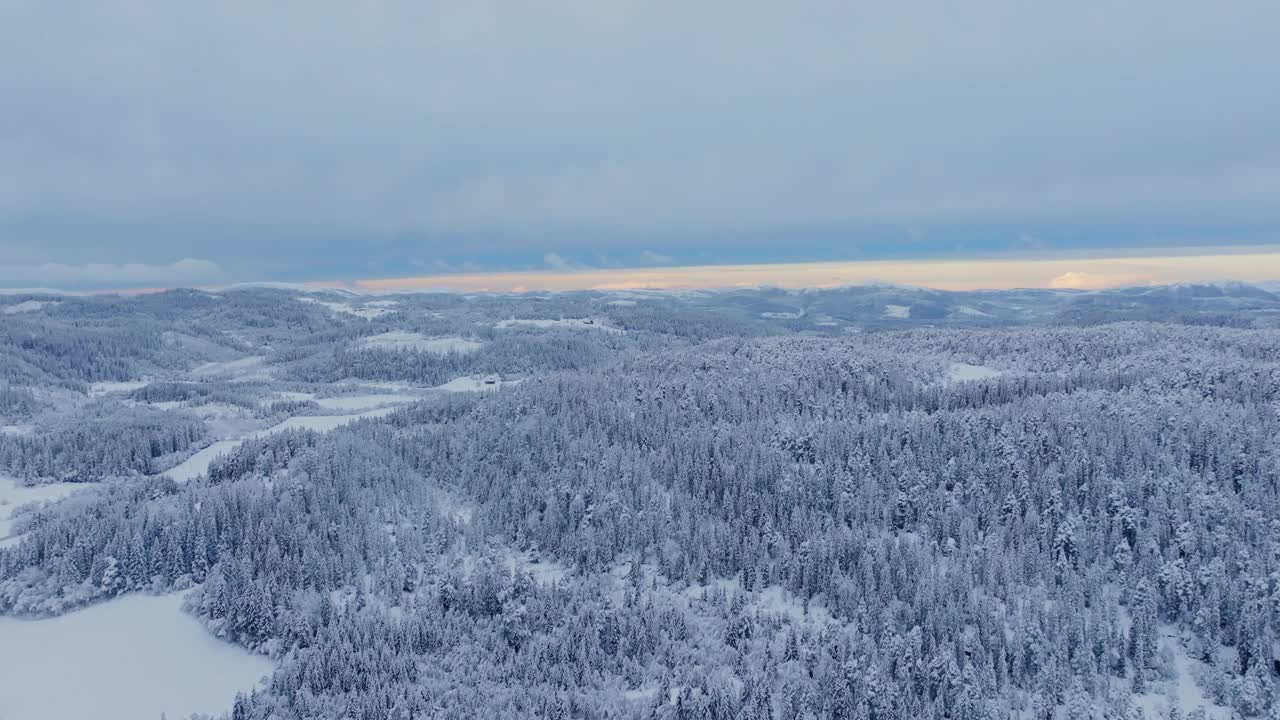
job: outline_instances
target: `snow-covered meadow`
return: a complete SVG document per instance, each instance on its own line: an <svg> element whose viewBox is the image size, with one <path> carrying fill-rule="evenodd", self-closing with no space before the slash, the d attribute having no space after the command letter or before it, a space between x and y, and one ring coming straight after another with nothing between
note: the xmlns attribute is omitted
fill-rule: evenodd
<svg viewBox="0 0 1280 720"><path fill-rule="evenodd" d="M482 343L470 339L458 337L431 337L419 333L399 331L392 331L368 337L361 340L359 346L364 348L424 352L436 354L461 353L472 353L482 348Z"/></svg>
<svg viewBox="0 0 1280 720"><path fill-rule="evenodd" d="M15 531L15 517L20 511L57 501L77 491L92 491L92 486L72 483L48 483L31 486L21 485L13 478L0 475L0 549L17 544L22 537Z"/></svg>
<svg viewBox="0 0 1280 720"><path fill-rule="evenodd" d="M194 713L216 715L226 711L237 693L252 691L268 678L274 667L269 660L211 636L197 620L182 610L182 593L157 596L132 594L57 617L37 620L0 617L0 718L7 720L128 720L190 717Z"/></svg>

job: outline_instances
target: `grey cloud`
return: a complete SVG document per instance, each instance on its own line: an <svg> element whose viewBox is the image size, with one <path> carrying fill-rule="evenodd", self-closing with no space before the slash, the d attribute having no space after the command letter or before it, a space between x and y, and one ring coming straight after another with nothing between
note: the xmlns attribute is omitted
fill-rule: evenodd
<svg viewBox="0 0 1280 720"><path fill-rule="evenodd" d="M1187 1L906 3L625 0L603 4L581 0L339 3L48 3L19 0L5 10L0 49L0 84L8 110L0 116L0 224L35 215L184 224L226 222L269 226L343 228L355 237L418 231L528 227L717 228L890 219L911 223L953 218L1120 212L1274 213L1280 173L1280 94L1267 92L1280 65L1280 3Z"/></svg>
<svg viewBox="0 0 1280 720"><path fill-rule="evenodd" d="M544 255L544 261L551 269L559 271L564 271L572 269L570 263L557 253L553 252L549 252Z"/></svg>
<svg viewBox="0 0 1280 720"><path fill-rule="evenodd" d="M586 263L574 261L567 258L556 252L549 252L544 254L543 260L547 267L553 270L563 272L571 272L595 269L592 265ZM601 258L603 265L607 265L607 259Z"/></svg>
<svg viewBox="0 0 1280 720"><path fill-rule="evenodd" d="M49 287L68 289L140 288L200 285L220 281L223 272L217 263L208 260L187 258L165 265L138 263L113 264L93 263L74 265L59 263L47 263L36 265L0 265L0 287L28 288Z"/></svg>

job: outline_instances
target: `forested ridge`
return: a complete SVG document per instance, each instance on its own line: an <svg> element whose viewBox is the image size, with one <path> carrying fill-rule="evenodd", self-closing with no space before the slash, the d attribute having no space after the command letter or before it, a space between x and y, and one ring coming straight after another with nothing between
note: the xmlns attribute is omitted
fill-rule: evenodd
<svg viewBox="0 0 1280 720"><path fill-rule="evenodd" d="M29 519L27 540L0 554L0 610L21 614L53 613L129 591L198 587L190 607L218 635L279 659L271 686L236 701L232 718L532 717L873 718L1135 717L1157 706L1195 715L1196 708L1162 701L1190 682L1209 712L1273 718L1277 695L1280 599L1280 338L1275 331L1141 323L1069 328L920 330L839 337L724 338L644 352L616 348L587 366L536 375L497 393L432 396L392 414L327 433L282 432L248 441L188 485L159 478L110 485L95 497L48 508ZM947 374L953 363L981 364L992 376L960 381Z"/></svg>

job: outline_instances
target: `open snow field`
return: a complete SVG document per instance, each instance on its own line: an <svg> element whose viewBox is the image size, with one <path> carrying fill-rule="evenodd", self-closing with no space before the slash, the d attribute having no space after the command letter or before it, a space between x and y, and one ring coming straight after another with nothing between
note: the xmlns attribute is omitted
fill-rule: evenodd
<svg viewBox="0 0 1280 720"><path fill-rule="evenodd" d="M991 314L969 306L958 306L953 310L954 314L975 317L992 317Z"/></svg>
<svg viewBox="0 0 1280 720"><path fill-rule="evenodd" d="M0 476L0 549L18 544L21 536L13 534L13 520L14 512L18 507L35 502L52 502L63 498L78 490L84 490L92 486L74 483L53 483L28 487L20 485L12 478ZM0 655L3 655L3 643L0 643ZM0 720L5 720L4 715L0 712Z"/></svg>
<svg viewBox="0 0 1280 720"><path fill-rule="evenodd" d="M474 340L451 336L432 337L413 332L393 331L364 338L358 345L363 348L388 350L425 352L440 355L446 355L450 353L470 353L479 350L483 344Z"/></svg>
<svg viewBox="0 0 1280 720"><path fill-rule="evenodd" d="M88 393L90 397L96 397L107 394L114 393L127 393L144 387L149 384L149 381L142 380L138 381L109 381L90 383Z"/></svg>
<svg viewBox="0 0 1280 720"><path fill-rule="evenodd" d="M290 418L272 427L254 434L257 437L286 430L299 429L310 430L318 432L327 432L341 426L361 419L383 417L395 411L397 407L384 407L354 414L322 416L299 416Z"/></svg>
<svg viewBox="0 0 1280 720"><path fill-rule="evenodd" d="M562 318L560 319L508 319L497 322L494 327L500 329L506 329L518 327L527 327L545 329L553 328L592 329L615 333L623 333L622 329L606 325L603 320L592 318Z"/></svg>
<svg viewBox="0 0 1280 720"><path fill-rule="evenodd" d="M414 401L416 397L396 394L370 394L366 395L351 395L316 399L315 401L320 407L331 410L346 411L358 411L382 407L389 405L401 404Z"/></svg>
<svg viewBox="0 0 1280 720"><path fill-rule="evenodd" d="M948 370L948 380L951 382L960 382L993 378L1002 375L1001 371L990 367L961 363L952 363Z"/></svg>
<svg viewBox="0 0 1280 720"><path fill-rule="evenodd" d="M11 315L38 311L47 306L57 304L57 302L30 300L22 302L4 306L0 313Z"/></svg>
<svg viewBox="0 0 1280 720"><path fill-rule="evenodd" d="M392 312L391 308L398 304L395 300L386 300L366 302L363 306L359 307L344 303L324 301L309 297L301 297L297 299L302 303L321 305L336 314L347 314L369 320L377 318Z"/></svg>
<svg viewBox="0 0 1280 720"><path fill-rule="evenodd" d="M163 473L180 483L185 483L205 473L216 457L232 452L249 437L260 437L285 430L304 429L319 432L327 432L360 419L383 417L393 412L400 406L418 400L419 395L381 393L316 399L316 403L325 409L356 411L348 414L291 417L271 427L246 434L242 437L218 441L199 451L186 460ZM489 376L476 375L456 378L442 385L431 388L412 388L419 391L472 392L496 390L500 387L516 385L520 380L502 380ZM309 399L315 396L310 393L276 393ZM385 385L389 388L408 390L408 386Z"/></svg>
<svg viewBox="0 0 1280 720"><path fill-rule="evenodd" d="M232 452L247 439L254 437L260 437L281 431L301 429L323 432L327 432L341 426L360 419L382 417L394 411L396 406L388 406L357 413L342 415L310 416L297 416L289 418L271 427L248 434L240 438L219 441L199 451L183 462L160 474L167 475L177 482L184 483L206 473L211 463L218 457ZM414 398L401 396L397 398L400 403L411 402ZM370 396L351 396L355 398Z"/></svg>
<svg viewBox="0 0 1280 720"><path fill-rule="evenodd" d="M521 380L501 380L493 376L473 375L455 378L444 384L435 387L432 389L450 392L469 392L492 391L504 386L511 386L518 384Z"/></svg>
<svg viewBox="0 0 1280 720"><path fill-rule="evenodd" d="M178 593L163 596L129 595L50 619L28 620L0 617L0 717L4 720L156 720L163 714L174 720L196 713L218 714L229 710L238 691L249 691L273 670L270 661L212 637L198 621L181 610L182 595Z"/></svg>
<svg viewBox="0 0 1280 720"><path fill-rule="evenodd" d="M191 373L193 379L238 381L263 380L269 380L273 378L266 366L266 358L261 356L249 356L233 360L205 363L193 369Z"/></svg>
<svg viewBox="0 0 1280 720"><path fill-rule="evenodd" d="M242 443L243 439L218 441L199 451L178 465L162 473L168 476L178 483L185 483L205 473L213 460L220 456L231 452Z"/></svg>

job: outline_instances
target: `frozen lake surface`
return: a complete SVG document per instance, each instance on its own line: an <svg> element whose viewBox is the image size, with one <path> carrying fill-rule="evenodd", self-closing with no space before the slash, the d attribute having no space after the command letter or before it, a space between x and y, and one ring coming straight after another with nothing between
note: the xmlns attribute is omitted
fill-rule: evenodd
<svg viewBox="0 0 1280 720"><path fill-rule="evenodd" d="M181 610L182 594L159 596L129 595L54 618L28 621L0 616L0 718L7 720L67 720L79 717L100 720L159 719L162 713L175 720L197 713L220 714L230 709L237 692L250 690L273 670L270 661L212 637L200 623Z"/></svg>

